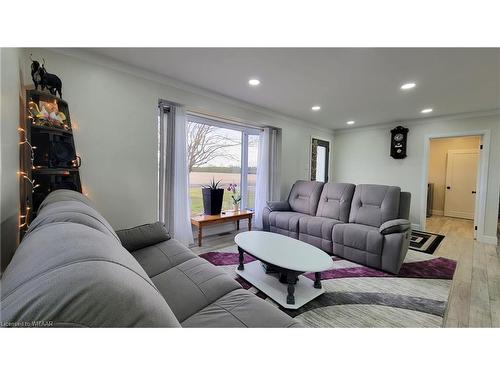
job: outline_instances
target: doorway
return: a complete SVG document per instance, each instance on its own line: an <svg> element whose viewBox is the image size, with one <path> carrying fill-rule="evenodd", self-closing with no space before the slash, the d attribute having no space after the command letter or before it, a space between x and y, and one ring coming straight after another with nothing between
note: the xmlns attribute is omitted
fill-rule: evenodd
<svg viewBox="0 0 500 375"><path fill-rule="evenodd" d="M472 136L431 138L429 142L427 177L428 194L427 201L426 224L430 227L439 227L439 224L460 228L469 232L471 237L476 238L477 199L477 194L479 183L479 172L480 150L482 142L482 136Z"/></svg>

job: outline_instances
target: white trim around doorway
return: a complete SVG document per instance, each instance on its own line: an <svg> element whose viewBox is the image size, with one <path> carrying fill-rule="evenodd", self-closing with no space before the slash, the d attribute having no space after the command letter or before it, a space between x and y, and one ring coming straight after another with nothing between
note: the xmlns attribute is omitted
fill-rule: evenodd
<svg viewBox="0 0 500 375"><path fill-rule="evenodd" d="M313 139L315 139L323 141L328 142L329 146L329 150L328 171L328 176L329 182L332 182L332 168L333 168L332 164L333 151L332 146L334 141L330 138L313 134L309 138L308 159L308 163L307 176L304 178L308 181L311 181L312 153L312 149Z"/></svg>
<svg viewBox="0 0 500 375"><path fill-rule="evenodd" d="M421 180L420 215L420 229L425 231L426 225L427 194L428 172L429 152L431 139L460 137L471 136L481 136L481 144L483 147L480 153L480 159L478 173L478 180L476 205L475 214L475 222L477 226L477 234L476 239L481 242L492 243L490 237L484 234L485 225L486 203L488 175L488 170L490 150L490 129L484 130L466 131L432 134L428 134L424 135L424 141L423 164Z"/></svg>
<svg viewBox="0 0 500 375"><path fill-rule="evenodd" d="M479 195L475 194L474 199L474 213L457 211L450 210L447 201L448 196L445 190L444 201L444 210L443 215L446 216L454 217L472 220L477 223L476 209L478 201L478 196ZM445 185L449 184L448 180L450 179L450 172L449 166L450 160L450 156L460 154L475 154L479 160L481 149L454 149L452 150L447 150L446 165ZM478 188L480 182L479 179L480 177L478 173L479 167L479 162L476 165L476 178L474 191Z"/></svg>

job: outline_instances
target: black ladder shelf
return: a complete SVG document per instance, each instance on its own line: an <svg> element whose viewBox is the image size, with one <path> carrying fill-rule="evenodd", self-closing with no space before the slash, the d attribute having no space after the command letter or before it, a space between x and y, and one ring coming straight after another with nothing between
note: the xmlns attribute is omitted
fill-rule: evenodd
<svg viewBox="0 0 500 375"><path fill-rule="evenodd" d="M59 189L67 189L82 192L79 170L82 161L76 152L68 103L62 99L47 92L30 89L26 92L23 126L18 129L20 138L20 169L18 173L20 178L20 210L19 223L21 240L35 216L41 202L51 191Z"/></svg>

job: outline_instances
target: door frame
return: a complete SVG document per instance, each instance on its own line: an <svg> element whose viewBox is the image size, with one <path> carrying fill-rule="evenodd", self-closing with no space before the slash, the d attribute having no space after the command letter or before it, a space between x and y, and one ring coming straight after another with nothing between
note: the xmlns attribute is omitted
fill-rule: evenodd
<svg viewBox="0 0 500 375"><path fill-rule="evenodd" d="M430 147L430 143L431 139L442 138L448 138L470 136L481 136L481 144L483 147L479 154L478 185L476 197L475 218L475 224L478 228L474 232L475 239L482 242L488 242L488 239L484 232L486 208L486 202L488 178L488 171L490 152L490 129L483 130L465 131L439 133L434 134L430 133L424 135L423 161L420 192L420 230L425 231L426 227L427 184L428 182L428 167Z"/></svg>
<svg viewBox="0 0 500 375"><path fill-rule="evenodd" d="M445 182L445 186L447 186L451 171L449 169L450 155L459 154L473 154L477 155L478 162L476 166L475 196L474 197L474 210L473 217L474 223L477 223L476 207L478 206L478 197L477 190L479 186L479 177L477 172L479 171L479 158L481 153L481 149L456 149L454 150L448 150L447 153ZM446 209L447 191L445 191L444 200L444 207L443 212L444 216L449 216L451 215L446 215ZM461 217L459 216L451 216L453 217ZM470 218L462 217L470 220Z"/></svg>
<svg viewBox="0 0 500 375"><path fill-rule="evenodd" d="M322 146L327 148L326 163L325 170L326 168L326 182L330 182L330 174L331 176L330 170L331 144L332 144L331 140L327 139L323 137L315 136L314 135L310 137L310 141L308 153L309 158L308 175L307 180L311 182L312 174L312 149L313 141L316 140L321 142L324 143Z"/></svg>

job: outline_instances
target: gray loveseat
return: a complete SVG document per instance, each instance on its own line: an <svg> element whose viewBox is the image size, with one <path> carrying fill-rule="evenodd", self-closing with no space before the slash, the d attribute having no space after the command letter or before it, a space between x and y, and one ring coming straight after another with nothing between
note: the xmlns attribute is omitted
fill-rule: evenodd
<svg viewBox="0 0 500 375"><path fill-rule="evenodd" d="M124 327L289 327L299 325L296 321L270 304L244 289L221 269L212 265L169 236L161 224L156 223L116 232L96 210L85 196L69 190L57 190L49 195L42 204L37 215L2 277L1 319L4 326Z"/></svg>
<svg viewBox="0 0 500 375"><path fill-rule="evenodd" d="M263 212L263 222L264 230L281 234L307 242L327 252L355 262L396 274L398 273L408 250L411 229L409 220L410 193L400 191L400 187L380 185L336 183L323 183L312 181L297 181L293 186L286 201L268 203Z"/></svg>

